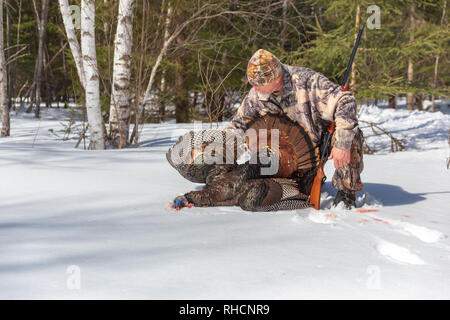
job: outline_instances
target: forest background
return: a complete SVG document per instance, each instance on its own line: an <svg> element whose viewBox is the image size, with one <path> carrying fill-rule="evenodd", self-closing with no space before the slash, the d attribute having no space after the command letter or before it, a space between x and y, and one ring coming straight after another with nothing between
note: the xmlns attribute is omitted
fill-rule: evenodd
<svg viewBox="0 0 450 320"><path fill-rule="evenodd" d="M360 103L369 101L388 100L388 107L397 108L397 99L405 97L407 109L424 109L424 99L432 101L427 111L435 111L439 106L434 103L435 99L448 97L449 73L449 39L447 1L405 0L394 1L372 0L335 1L313 0L252 0L198 0L160 1L140 0L22 0L1 0L1 24L0 91L2 118L2 136L9 136L15 129L8 126L10 113L33 112L39 119L42 106L67 108L71 102L79 107L80 118L86 122L80 135L90 132L90 149L103 149L108 146L122 148L139 142L139 125L148 122L160 123L171 118L179 122L205 121L216 122L229 120L250 86L245 78L248 58L260 47L271 51L284 63L312 68L337 83L341 82L358 30L362 25L366 27L353 66L349 82L351 90Z"/></svg>

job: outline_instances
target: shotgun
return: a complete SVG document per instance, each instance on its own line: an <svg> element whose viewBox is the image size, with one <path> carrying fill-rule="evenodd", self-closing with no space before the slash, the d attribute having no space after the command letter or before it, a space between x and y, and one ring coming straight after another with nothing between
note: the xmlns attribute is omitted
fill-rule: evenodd
<svg viewBox="0 0 450 320"><path fill-rule="evenodd" d="M320 160L310 193L309 204L317 210L321 209L320 208L320 202L321 188L326 179L324 172L324 165L329 157L331 144L331 139L334 133L335 129L335 121L329 121L326 129L322 135L320 146ZM364 29L364 24L360 29L351 54L341 86L344 91L349 91L349 86L348 88L347 82L351 69L354 58Z"/></svg>

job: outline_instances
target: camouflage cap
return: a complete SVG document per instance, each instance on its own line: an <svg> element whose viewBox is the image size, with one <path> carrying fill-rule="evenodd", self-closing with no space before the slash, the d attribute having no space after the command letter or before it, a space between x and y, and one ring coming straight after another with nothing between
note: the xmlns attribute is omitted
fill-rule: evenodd
<svg viewBox="0 0 450 320"><path fill-rule="evenodd" d="M263 86L268 84L272 82L278 78L281 74L281 62L271 53L262 49L260 49L255 52L251 58L248 63L247 70L247 76L248 80L252 86Z"/></svg>

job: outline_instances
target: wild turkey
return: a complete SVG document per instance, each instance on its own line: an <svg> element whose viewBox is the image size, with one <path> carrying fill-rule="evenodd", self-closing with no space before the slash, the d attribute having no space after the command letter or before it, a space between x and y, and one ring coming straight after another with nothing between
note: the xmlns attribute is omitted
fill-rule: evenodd
<svg viewBox="0 0 450 320"><path fill-rule="evenodd" d="M320 162L319 148L311 139L309 134L302 124L297 123L282 115L271 114L267 114L262 117L256 118L252 120L247 124L246 137L246 142L252 154L259 152L267 148L278 157L279 165L278 171L275 175L276 177L289 178L292 174L298 170L304 171L316 168ZM278 131L278 139L273 139L278 145L272 146L272 137L275 133L274 130ZM252 139L252 130L257 133L255 138Z"/></svg>
<svg viewBox="0 0 450 320"><path fill-rule="evenodd" d="M188 201L196 206L225 206L238 205L245 210L258 211L268 211L303 208L308 207L308 195L302 193L297 181L290 179L297 171L314 169L317 165L319 160L319 152L317 146L312 142L308 133L302 125L298 124L283 116L268 114L250 121L243 137L233 130L209 130L191 131L179 138L177 142L166 154L168 161L182 176L191 181L206 184L202 191L194 191L184 194ZM272 163L261 163L261 155L269 153L272 161L277 158L278 163L278 170L269 175L262 173L262 169L269 167ZM251 159L242 164L237 163L240 157L247 152ZM271 139L278 136L279 139Z"/></svg>
<svg viewBox="0 0 450 320"><path fill-rule="evenodd" d="M241 135L233 130L223 130L212 129L206 130L190 131L179 138L175 144L166 152L166 157L168 161L182 176L190 181L198 183L206 183L206 178L210 170L217 165L221 165L234 167L238 160L246 150L246 146Z"/></svg>

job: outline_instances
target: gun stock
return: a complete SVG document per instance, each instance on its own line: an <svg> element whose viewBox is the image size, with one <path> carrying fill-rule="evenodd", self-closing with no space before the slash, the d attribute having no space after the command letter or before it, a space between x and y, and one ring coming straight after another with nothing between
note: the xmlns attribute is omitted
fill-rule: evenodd
<svg viewBox="0 0 450 320"><path fill-rule="evenodd" d="M315 177L313 183L310 194L310 198L309 202L311 206L312 206L317 210L321 209L320 208L320 199L322 183L323 179L325 176L323 169L323 162L321 161L319 165L319 167Z"/></svg>
<svg viewBox="0 0 450 320"><path fill-rule="evenodd" d="M321 209L320 208L320 201L321 189L322 185L326 178L324 171L324 165L327 160L329 156L329 144L330 146L332 136L335 130L335 122L331 121L328 124L327 130L324 134L321 145L321 149L320 152L321 156L318 168L313 183L310 194L309 203L312 206L317 210Z"/></svg>

